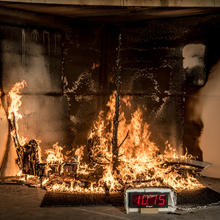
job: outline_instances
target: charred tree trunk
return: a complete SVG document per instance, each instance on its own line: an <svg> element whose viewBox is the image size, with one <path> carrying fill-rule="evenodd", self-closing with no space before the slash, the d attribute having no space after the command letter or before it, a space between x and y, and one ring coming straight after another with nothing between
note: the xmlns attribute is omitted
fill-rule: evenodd
<svg viewBox="0 0 220 220"><path fill-rule="evenodd" d="M113 133L112 148L113 154L112 152L113 160L113 171L116 170L117 170L118 158L119 147L118 146L118 133L119 117L119 104L120 90L120 86L118 81L118 83L116 82L119 85L116 85L117 89L116 88L115 103L115 113L113 121ZM116 80L119 81L118 79Z"/></svg>
<svg viewBox="0 0 220 220"><path fill-rule="evenodd" d="M119 45L117 49L117 58L116 62L115 81L116 86L115 103L115 113L113 121L113 130L112 149L112 158L113 168L113 172L116 171L117 173L118 159L119 148L118 143L118 132L119 120L120 96L120 83L121 85L120 78L120 69L121 71L120 64L120 57L121 39L121 33L119 36Z"/></svg>

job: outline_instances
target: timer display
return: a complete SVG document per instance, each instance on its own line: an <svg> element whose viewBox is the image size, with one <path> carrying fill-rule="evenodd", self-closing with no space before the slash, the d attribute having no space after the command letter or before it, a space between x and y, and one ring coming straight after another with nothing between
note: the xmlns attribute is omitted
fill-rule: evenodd
<svg viewBox="0 0 220 220"><path fill-rule="evenodd" d="M166 187L148 187L146 188L131 188L126 190L125 193L125 206L126 212L127 214L132 213L142 213L140 214L155 212L162 213L171 212L175 212L176 208L177 200L177 196L173 189Z"/></svg>
<svg viewBox="0 0 220 220"><path fill-rule="evenodd" d="M142 192L138 193L139 192L132 192L130 193L129 194L129 207L132 208L164 208L168 207L168 194L170 193L152 192L151 193L145 192L147 193Z"/></svg>

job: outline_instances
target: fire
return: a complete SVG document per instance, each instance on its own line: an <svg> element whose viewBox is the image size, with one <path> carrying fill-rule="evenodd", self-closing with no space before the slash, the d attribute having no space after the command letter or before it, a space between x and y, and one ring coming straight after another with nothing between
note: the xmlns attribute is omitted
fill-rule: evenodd
<svg viewBox="0 0 220 220"><path fill-rule="evenodd" d="M62 147L58 145L58 141L57 143L53 145L53 149L51 150L47 150L47 154L48 154L46 161L49 164L54 164L56 163L61 164L63 162L64 158L62 152L63 148Z"/></svg>
<svg viewBox="0 0 220 220"><path fill-rule="evenodd" d="M11 135L13 138L17 138L14 136L17 135L18 140L21 145L25 144L26 140L24 137L19 136L18 131L18 120L22 118L22 116L19 112L19 109L22 104L21 99L23 97L19 94L21 90L25 87L26 83L27 82L23 80L23 81L15 83L15 84L11 90L9 92L10 104L8 110L8 119L13 123L14 121L14 124L15 128L11 130ZM17 128L17 132L16 130Z"/></svg>
<svg viewBox="0 0 220 220"><path fill-rule="evenodd" d="M169 166L168 162L178 159L181 160L191 159L191 155L179 155L174 148L169 145L168 142L165 143L166 147L162 154L159 149L150 139L149 125L144 121L141 109L137 108L130 117L126 117L124 109L132 113L131 99L127 96L121 99L118 133L118 141L119 145L118 162L116 170L113 165L113 153L112 146L114 113L115 111L114 92L107 104L108 112L100 111L97 119L94 123L91 131L88 136L88 145L82 146L77 149L75 153L78 157L80 162L76 178L68 179L63 179L61 184L50 184L50 182L45 186L48 190L57 191L92 193L103 193L107 191L111 193L122 191L127 187L167 186L172 188L178 192L184 190L195 190L203 187L195 177L193 168L190 167L191 172L187 171L187 165ZM50 158L57 154L58 159L60 156L60 152L55 151L47 156ZM89 161L84 158L85 156L89 157Z"/></svg>
<svg viewBox="0 0 220 220"><path fill-rule="evenodd" d="M94 122L88 137L88 145L80 146L73 152L74 156L62 155L63 148L56 143L51 150L46 151L48 155L45 164L45 169L48 175L43 179L42 184L48 191L58 191L84 193L108 193L123 192L124 188L133 187L164 186L170 187L177 191L198 189L203 187L195 177L196 170L186 165L174 164L170 165L169 163L175 160L184 160L191 159L191 155L179 155L175 149L167 141L165 144L165 150L161 152L157 145L150 140L150 132L148 123L144 121L142 111L140 107L133 109L132 101L130 97L126 96L120 99L120 103L117 133L117 154L113 148L113 135L115 119L115 100L116 92L111 95L107 104L108 112L100 111L97 118ZM21 100L20 90L24 88L27 82L24 81L16 83L9 93L11 102L8 111L8 118L12 126L11 135L15 142L18 141L17 145L21 147L26 144L26 138L18 136L18 120L22 118L19 109L22 103ZM78 164L77 174L71 174L75 171L70 166L74 164ZM70 169L71 176L65 173L65 169ZM39 146L39 141L32 141L31 143ZM39 154L38 161L44 167ZM38 152L40 155L40 148Z"/></svg>

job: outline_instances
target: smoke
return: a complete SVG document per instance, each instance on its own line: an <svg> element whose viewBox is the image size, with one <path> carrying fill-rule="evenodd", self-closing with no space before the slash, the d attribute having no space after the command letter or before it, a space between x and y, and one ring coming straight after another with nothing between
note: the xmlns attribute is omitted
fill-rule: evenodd
<svg viewBox="0 0 220 220"><path fill-rule="evenodd" d="M219 158L220 152L220 137L219 133L220 129L220 119L219 115L220 105L220 60L211 70L208 81L205 86L200 90L199 95L199 101L197 110L200 110L201 118L204 124L204 128L202 133L200 142L201 148L203 152L203 160L214 164L203 171L203 174L212 177L216 177L220 178L220 162Z"/></svg>
<svg viewBox="0 0 220 220"><path fill-rule="evenodd" d="M26 45L27 50L26 55L22 60L21 58L21 54L17 53L16 48L15 42L7 41L6 40L2 42L3 55L2 57L3 63L3 89L5 93L8 93L15 83L22 80L26 81L28 86L22 91L23 93L40 94L50 93L57 92L61 92L60 86L56 82L52 77L52 75L49 71L49 61L45 58L45 54L43 49L41 45L38 45L34 43L30 43Z"/></svg>
<svg viewBox="0 0 220 220"><path fill-rule="evenodd" d="M203 58L205 53L205 46L201 44L187 44L183 49L183 59L184 57L183 64L183 68L186 69L191 69L196 66L204 66Z"/></svg>
<svg viewBox="0 0 220 220"><path fill-rule="evenodd" d="M206 49L205 45L201 44L189 44L184 47L182 52L183 60L183 67L186 71L187 82L188 81L190 81L191 84L198 86L203 86L205 83L206 79L205 64L204 65L205 49Z"/></svg>
<svg viewBox="0 0 220 220"><path fill-rule="evenodd" d="M7 94L16 82L24 80L27 82L27 86L22 91L22 105L19 111L22 114L23 118L18 121L19 131L19 135L27 138L28 140L33 139L41 140L42 152L44 157L46 157L45 150L57 142L61 144L66 144L68 138L67 136L68 116L66 100L62 95L61 84L60 82L50 69L50 62L48 57L46 57L43 47L35 43L25 42L25 54L20 53L17 42L4 40L6 41L2 41L2 61L3 77L2 79L3 91L7 96ZM15 175L15 168L14 170L16 156L13 152L13 143L10 143L9 150L5 175ZM0 157L2 157L5 147L5 143L0 143ZM0 134L2 137L3 132L1 128ZM55 94L53 96L49 94Z"/></svg>
<svg viewBox="0 0 220 220"><path fill-rule="evenodd" d="M206 46L202 44L188 44L182 49L183 63L183 67L185 75L185 83L186 81L185 88L187 93L186 97L186 106L184 114L184 125L183 142L183 146L187 149L188 153L192 154L192 155L197 157L197 159L202 160L203 156L202 152L200 148L199 141L203 127L203 123L200 116L200 112L198 104L199 103L198 98L198 90L205 84L207 76L206 72L205 63L205 58Z"/></svg>

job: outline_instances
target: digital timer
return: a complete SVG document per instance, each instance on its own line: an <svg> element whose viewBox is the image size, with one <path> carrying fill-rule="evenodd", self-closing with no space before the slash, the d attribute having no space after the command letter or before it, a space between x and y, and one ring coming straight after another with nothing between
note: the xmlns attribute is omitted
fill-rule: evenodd
<svg viewBox="0 0 220 220"><path fill-rule="evenodd" d="M176 210L176 195L174 191L172 189L168 188L163 188L151 187L149 188L133 189L129 189L126 191L125 200L125 204L126 212L128 213L135 212L139 212L140 210L147 209L155 209L159 212L171 212Z"/></svg>
<svg viewBox="0 0 220 220"><path fill-rule="evenodd" d="M137 207L141 208L148 207L168 207L168 193L159 193L155 192L149 193L139 193L133 192L135 193L129 193L129 207Z"/></svg>

